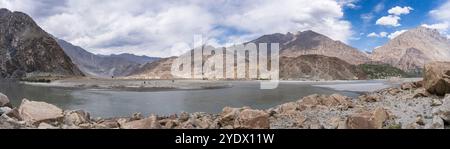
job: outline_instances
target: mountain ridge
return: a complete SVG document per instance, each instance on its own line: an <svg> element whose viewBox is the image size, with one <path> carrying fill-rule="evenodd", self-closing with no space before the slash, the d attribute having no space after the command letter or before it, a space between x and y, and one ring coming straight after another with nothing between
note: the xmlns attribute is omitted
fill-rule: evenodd
<svg viewBox="0 0 450 149"><path fill-rule="evenodd" d="M78 46L76 46L64 40L58 39L57 41L58 43L72 60L77 66L79 66L82 71L92 76L97 77L116 77L125 76L139 68L146 63L154 61L160 58L155 57L137 56L133 54L125 53L121 54L103 55L94 54Z"/></svg>
<svg viewBox="0 0 450 149"><path fill-rule="evenodd" d="M374 51L371 55L371 58L375 61L380 61L409 72L414 71L420 72L420 69L424 68L425 63L433 61L450 61L450 40L440 34L436 29L432 29L420 26L416 28L409 30L402 34L394 38L384 45L378 48L374 49Z"/></svg>
<svg viewBox="0 0 450 149"><path fill-rule="evenodd" d="M84 76L84 75L65 53L63 50L52 37L52 36L39 27L33 19L25 13L19 12L12 12L8 9L2 8L0 11L0 78L28 78L45 76L46 77L59 77L80 76Z"/></svg>

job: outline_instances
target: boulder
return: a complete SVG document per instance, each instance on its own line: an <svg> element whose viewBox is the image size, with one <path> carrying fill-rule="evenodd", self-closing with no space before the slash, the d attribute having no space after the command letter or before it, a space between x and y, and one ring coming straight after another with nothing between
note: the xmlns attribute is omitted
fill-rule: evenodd
<svg viewBox="0 0 450 149"><path fill-rule="evenodd" d="M179 121L184 122L188 120L190 116L189 113L183 112L182 112L179 117Z"/></svg>
<svg viewBox="0 0 450 149"><path fill-rule="evenodd" d="M115 120L111 119L107 120L104 120L98 123L97 126L101 128L118 128L120 127L119 123Z"/></svg>
<svg viewBox="0 0 450 149"><path fill-rule="evenodd" d="M375 94L373 93L371 94L359 96L359 98L361 101L370 102L377 102L381 100L381 98L379 94Z"/></svg>
<svg viewBox="0 0 450 149"><path fill-rule="evenodd" d="M3 113L8 113L12 111L12 109L8 107L0 107L0 115L5 114Z"/></svg>
<svg viewBox="0 0 450 149"><path fill-rule="evenodd" d="M430 93L435 94L440 96L444 96L445 94L450 93L450 62L433 62L425 65L424 86L425 89Z"/></svg>
<svg viewBox="0 0 450 149"><path fill-rule="evenodd" d="M122 125L121 128L126 129L160 129L161 127L158 121L156 116L150 116L150 117L139 120L135 120L135 121L128 122Z"/></svg>
<svg viewBox="0 0 450 149"><path fill-rule="evenodd" d="M337 102L337 106L339 106L345 108L352 108L353 106L353 104L350 97L345 96L338 94L334 94L330 95L330 96L329 100L333 100Z"/></svg>
<svg viewBox="0 0 450 149"><path fill-rule="evenodd" d="M4 106L12 108L12 104L11 106L9 98L5 95L1 93L0 94L0 107L6 107Z"/></svg>
<svg viewBox="0 0 450 149"><path fill-rule="evenodd" d="M232 126L234 123L235 118L237 117L240 112L240 110L242 109L238 108L225 107L221 113L219 114L219 118L218 123L222 126Z"/></svg>
<svg viewBox="0 0 450 149"><path fill-rule="evenodd" d="M18 121L22 121L23 120L20 116L19 112L17 108L15 108L10 111L5 113L5 115Z"/></svg>
<svg viewBox="0 0 450 149"><path fill-rule="evenodd" d="M346 109L347 108L351 108L353 105L351 101L351 98L338 94L335 94L328 96L314 94L303 98L303 99L298 102L298 109L302 111L308 108L323 107L323 106L328 107L337 107Z"/></svg>
<svg viewBox="0 0 450 149"><path fill-rule="evenodd" d="M409 82L401 84L400 88L403 90L410 90L417 87L415 85L413 82Z"/></svg>
<svg viewBox="0 0 450 149"><path fill-rule="evenodd" d="M318 105L320 105L321 96L320 96L316 94L312 94L314 95L310 95L303 98L298 102L299 108L301 111L308 108L312 108Z"/></svg>
<svg viewBox="0 0 450 149"><path fill-rule="evenodd" d="M347 125L347 128L352 129L379 129L383 128L384 124L385 121L389 118L388 113L384 108L379 108L381 107L377 108L372 112L364 112L352 115L348 117Z"/></svg>
<svg viewBox="0 0 450 149"><path fill-rule="evenodd" d="M60 121L64 117L63 112L61 109L51 104L50 104L43 102L30 101L26 99L23 99L21 104L18 109L19 114L22 119L32 124L38 125L39 123L44 122L51 122Z"/></svg>
<svg viewBox="0 0 450 149"><path fill-rule="evenodd" d="M234 128L241 129L266 129L270 128L269 115L269 114L263 111L259 110L248 109L244 109L244 110L240 112L236 120L235 118L234 124Z"/></svg>
<svg viewBox="0 0 450 149"><path fill-rule="evenodd" d="M90 115L89 113L82 110L75 110L73 111L69 111L65 113L65 117L64 122L69 125L79 125L85 123L89 123L90 121Z"/></svg>
<svg viewBox="0 0 450 149"><path fill-rule="evenodd" d="M402 91L397 88L390 88L389 90L388 88L388 93L392 95L396 95Z"/></svg>
<svg viewBox="0 0 450 149"><path fill-rule="evenodd" d="M434 116L432 120L432 122L430 126L427 127L430 129L444 129L445 125L444 127L444 121L438 116Z"/></svg>
<svg viewBox="0 0 450 149"><path fill-rule="evenodd" d="M413 94L413 98L426 97L432 96L431 95L425 88L419 88L415 90Z"/></svg>
<svg viewBox="0 0 450 149"><path fill-rule="evenodd" d="M5 115L1 115L0 118L0 129L22 129L27 127L23 124L18 123L17 121L13 120L7 116Z"/></svg>
<svg viewBox="0 0 450 149"><path fill-rule="evenodd" d="M445 122L450 123L450 94L446 96L443 100L443 102L441 106L439 107L437 107L437 109L433 111L433 114L438 115L442 118Z"/></svg>
<svg viewBox="0 0 450 149"><path fill-rule="evenodd" d="M298 110L299 105L295 102L288 102L290 103L286 103L279 106L276 110L278 114L285 114L293 112Z"/></svg>

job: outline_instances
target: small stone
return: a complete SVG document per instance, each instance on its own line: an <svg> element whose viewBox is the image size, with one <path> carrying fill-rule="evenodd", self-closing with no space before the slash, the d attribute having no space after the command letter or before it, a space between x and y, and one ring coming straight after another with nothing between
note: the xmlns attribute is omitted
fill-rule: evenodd
<svg viewBox="0 0 450 149"><path fill-rule="evenodd" d="M397 88L392 88L388 90L388 93L392 95L396 95L402 91Z"/></svg>
<svg viewBox="0 0 450 149"><path fill-rule="evenodd" d="M161 128L161 127L158 121L156 116L149 116L151 117L139 120L128 122L121 126L124 129L157 129Z"/></svg>
<svg viewBox="0 0 450 149"><path fill-rule="evenodd" d="M47 123L40 123L38 127L38 129L58 129L60 128L51 125Z"/></svg>
<svg viewBox="0 0 450 149"><path fill-rule="evenodd" d="M328 121L328 125L323 126L327 129L337 129L339 126L339 124L341 121L340 117L334 117L332 118Z"/></svg>
<svg viewBox="0 0 450 149"><path fill-rule="evenodd" d="M377 94L369 94L371 95L366 95L360 96L360 99L362 99L362 101L369 102L376 102L380 101L381 97Z"/></svg>
<svg viewBox="0 0 450 149"><path fill-rule="evenodd" d="M444 129L445 125L444 127L444 121L438 116L434 116L432 120L432 123L429 127L429 129Z"/></svg>
<svg viewBox="0 0 450 149"><path fill-rule="evenodd" d="M441 106L442 105L442 101L438 99L432 99L431 107L432 106Z"/></svg>
<svg viewBox="0 0 450 149"><path fill-rule="evenodd" d="M174 120L170 120L165 123L165 128L169 129L173 129L174 128L178 125L177 124Z"/></svg>
<svg viewBox="0 0 450 149"><path fill-rule="evenodd" d="M188 120L189 118L189 114L185 112L182 112L179 117L179 120L182 122L184 122Z"/></svg>
<svg viewBox="0 0 450 149"><path fill-rule="evenodd" d="M422 116L418 116L415 121L418 125L424 126L425 124L424 120Z"/></svg>
<svg viewBox="0 0 450 149"><path fill-rule="evenodd" d="M404 90L410 90L414 88L415 88L415 87L414 83L408 82L406 83L401 84L401 89Z"/></svg>
<svg viewBox="0 0 450 149"><path fill-rule="evenodd" d="M416 89L413 94L413 98L426 97L432 96L431 95L429 92L424 89L426 88L418 88L420 89Z"/></svg>
<svg viewBox="0 0 450 149"><path fill-rule="evenodd" d="M433 110L433 114L438 115L442 118L445 122L450 123L450 96L446 96L443 100L443 104L439 107L437 107L434 109Z"/></svg>
<svg viewBox="0 0 450 149"><path fill-rule="evenodd" d="M0 115L5 114L3 113L8 113L12 111L12 109L8 107L0 107Z"/></svg>
<svg viewBox="0 0 450 149"><path fill-rule="evenodd" d="M132 118L131 116L131 121L138 120L140 120L144 118L141 113L133 113Z"/></svg>

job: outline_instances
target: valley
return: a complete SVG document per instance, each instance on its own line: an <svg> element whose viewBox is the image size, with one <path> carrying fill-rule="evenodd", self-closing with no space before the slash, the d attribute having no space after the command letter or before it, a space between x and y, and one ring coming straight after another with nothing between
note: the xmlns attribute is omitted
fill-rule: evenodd
<svg viewBox="0 0 450 149"><path fill-rule="evenodd" d="M205 52L206 43L200 48L201 60L189 61L192 66L200 61L197 70L193 75L201 75L201 79L180 78L172 74L172 66L179 55L168 57L157 57L127 53L106 55L96 54L46 32L27 14L2 8L0 12L0 93L2 101L0 127L37 128L123 128L127 129L168 128L219 128L223 129L282 128L378 128L448 128L449 83L450 40L436 30L421 26L412 28L369 53L365 52L312 30L294 32L267 34L241 44L280 43L279 70L279 86L271 90L260 89L260 83L269 79L258 77L219 79L211 75L203 67L208 60L217 53ZM250 66L247 56L240 65L235 61L226 68L234 71L240 69L238 65L246 66L243 71L247 72L252 69L259 69L260 65ZM18 108L24 111L30 110L32 114L28 115L19 112ZM33 108L44 109L43 115ZM90 115L101 118L91 120ZM401 111L396 106L407 110Z"/></svg>

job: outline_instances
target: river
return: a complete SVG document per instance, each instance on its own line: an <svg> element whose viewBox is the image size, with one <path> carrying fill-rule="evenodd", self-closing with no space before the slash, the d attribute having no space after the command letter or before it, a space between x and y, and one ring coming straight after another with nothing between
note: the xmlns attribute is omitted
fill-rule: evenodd
<svg viewBox="0 0 450 149"><path fill-rule="evenodd" d="M240 82L232 81L232 87L211 89L173 90L148 90L144 91L101 89L89 89L52 87L46 86L37 86L21 84L16 82L0 81L0 92L8 96L14 106L18 106L23 98L38 101L44 101L58 106L64 109L82 109L89 112L94 117L109 117L128 116L135 112L139 112L145 115L153 114L166 115L183 112L198 112L219 113L225 106L236 107L248 106L258 109L264 109L288 102L295 101L305 96L313 94L328 94L338 93L352 97L356 97L365 91L370 91L376 89L399 85L385 81L372 81L309 82L289 81L281 82L277 89L267 90L260 90L258 82Z"/></svg>

